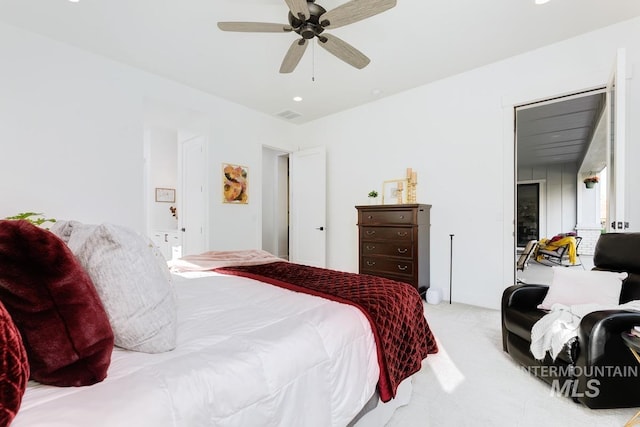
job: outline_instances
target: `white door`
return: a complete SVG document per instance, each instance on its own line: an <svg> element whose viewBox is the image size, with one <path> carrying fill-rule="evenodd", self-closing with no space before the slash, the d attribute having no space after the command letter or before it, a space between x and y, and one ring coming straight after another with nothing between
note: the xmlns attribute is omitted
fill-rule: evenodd
<svg viewBox="0 0 640 427"><path fill-rule="evenodd" d="M290 154L290 261L301 264L325 268L326 260L326 155L323 147L310 149L296 152Z"/></svg>
<svg viewBox="0 0 640 427"><path fill-rule="evenodd" d="M206 162L204 137L198 136L181 142L180 182L181 194L178 213L179 228L182 233L182 255L198 254L207 251L207 246L206 175Z"/></svg>
<svg viewBox="0 0 640 427"><path fill-rule="evenodd" d="M622 232L628 228L628 224L625 218L625 174L626 122L626 56L625 49L618 49L613 72L607 87L607 167L608 179L607 228L607 232Z"/></svg>

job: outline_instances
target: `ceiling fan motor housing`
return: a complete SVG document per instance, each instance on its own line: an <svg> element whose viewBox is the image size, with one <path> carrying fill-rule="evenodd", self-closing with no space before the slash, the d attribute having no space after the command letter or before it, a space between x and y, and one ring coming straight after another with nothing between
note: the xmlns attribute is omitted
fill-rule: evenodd
<svg viewBox="0 0 640 427"><path fill-rule="evenodd" d="M320 23L319 19L326 11L323 7L318 5L313 2L307 2L310 14L310 18L305 21L300 19L289 12L288 19L291 26L294 30L297 33L305 39L310 39L322 33L324 29Z"/></svg>

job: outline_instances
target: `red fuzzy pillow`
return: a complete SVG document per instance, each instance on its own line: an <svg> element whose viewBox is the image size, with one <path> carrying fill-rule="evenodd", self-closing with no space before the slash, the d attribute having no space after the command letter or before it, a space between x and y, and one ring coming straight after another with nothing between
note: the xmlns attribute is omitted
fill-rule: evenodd
<svg viewBox="0 0 640 427"><path fill-rule="evenodd" d="M28 357L32 379L45 384L61 386L83 386L102 381L106 376L113 348L114 338L107 316L91 280L69 249L57 236L26 221L6 221L0 221L0 298L21 334Z"/></svg>
<svg viewBox="0 0 640 427"><path fill-rule="evenodd" d="M0 302L0 426L8 426L16 415L20 406L27 384L29 377L29 367L26 354L21 337L9 314Z"/></svg>

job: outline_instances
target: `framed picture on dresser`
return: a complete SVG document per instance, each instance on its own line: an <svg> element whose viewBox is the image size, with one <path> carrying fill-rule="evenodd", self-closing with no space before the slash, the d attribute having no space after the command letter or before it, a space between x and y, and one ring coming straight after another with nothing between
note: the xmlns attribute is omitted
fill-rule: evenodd
<svg viewBox="0 0 640 427"><path fill-rule="evenodd" d="M407 203L408 183L407 179L398 179L394 180L388 180L383 182L382 204L403 204Z"/></svg>

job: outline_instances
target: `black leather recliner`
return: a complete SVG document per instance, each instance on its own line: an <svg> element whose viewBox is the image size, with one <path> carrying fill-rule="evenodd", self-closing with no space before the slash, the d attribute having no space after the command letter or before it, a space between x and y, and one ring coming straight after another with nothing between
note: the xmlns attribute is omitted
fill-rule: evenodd
<svg viewBox="0 0 640 427"><path fill-rule="evenodd" d="M530 373L549 383L554 391L572 398L591 408L619 408L640 406L640 365L621 338L621 333L630 330L633 326L640 325L640 312L632 311L612 310L592 312L582 318L577 338L566 345L558 357L553 361L549 355L542 361L536 360L530 352L531 328L546 312L536 308L543 300L548 290L547 285L518 284L504 290L501 304L503 349ZM622 285L620 303L640 299L640 233L609 233L601 235L596 245L594 257L594 269L630 273Z"/></svg>

